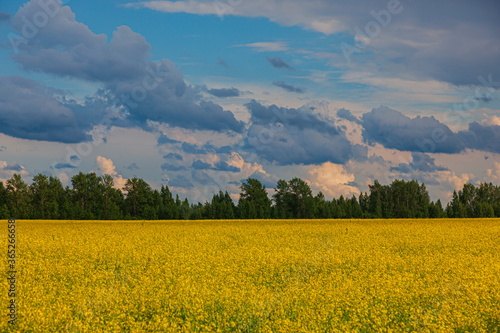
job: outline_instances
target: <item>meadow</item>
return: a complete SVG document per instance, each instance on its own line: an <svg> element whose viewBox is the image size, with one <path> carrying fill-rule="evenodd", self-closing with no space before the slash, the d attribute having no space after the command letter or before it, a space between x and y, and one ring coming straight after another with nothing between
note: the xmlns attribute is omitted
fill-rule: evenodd
<svg viewBox="0 0 500 333"><path fill-rule="evenodd" d="M9 325L5 315L0 324L0 332L500 332L500 219L441 220L291 220L207 221L17 221L18 320L15 326ZM3 273L0 285L0 304L7 314L7 274ZM0 235L7 250L7 221L2 221Z"/></svg>

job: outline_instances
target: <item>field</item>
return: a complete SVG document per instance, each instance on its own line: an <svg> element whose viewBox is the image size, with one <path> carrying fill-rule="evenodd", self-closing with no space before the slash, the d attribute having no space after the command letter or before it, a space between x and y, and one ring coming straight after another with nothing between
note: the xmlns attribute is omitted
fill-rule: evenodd
<svg viewBox="0 0 500 333"><path fill-rule="evenodd" d="M479 219L475 220L312 220L290 221L196 221L127 222L17 221L17 324L13 327L7 323L7 316L1 315L0 332L284 332L500 332L500 219ZM0 283L0 299L3 310L7 314L7 272ZM7 220L1 223L2 242L7 250Z"/></svg>

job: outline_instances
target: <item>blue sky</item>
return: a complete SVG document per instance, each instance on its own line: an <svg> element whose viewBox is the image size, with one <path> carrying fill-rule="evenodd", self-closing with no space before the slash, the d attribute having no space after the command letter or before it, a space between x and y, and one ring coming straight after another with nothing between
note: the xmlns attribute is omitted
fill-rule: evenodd
<svg viewBox="0 0 500 333"><path fill-rule="evenodd" d="M453 190L462 188L463 183L500 182L500 28L500 7L496 1L482 1L480 6L466 1L360 1L352 4L338 1L275 0L101 1L8 1L0 9L0 181L20 172L28 183L37 172L60 177L66 185L78 171L112 175L118 188L130 177L142 177L155 187L167 184L175 192L196 201L207 201L218 189L228 190L237 200L240 181L253 176L272 188L278 180L297 176L307 180L315 192L322 191L328 198L363 193L375 179L387 184L394 179L416 179L426 183L433 199L448 200Z"/></svg>

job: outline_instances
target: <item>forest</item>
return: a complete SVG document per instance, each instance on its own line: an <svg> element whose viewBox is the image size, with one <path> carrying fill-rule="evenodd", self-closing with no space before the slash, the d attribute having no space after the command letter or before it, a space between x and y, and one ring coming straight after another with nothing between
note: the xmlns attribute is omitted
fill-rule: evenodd
<svg viewBox="0 0 500 333"><path fill-rule="evenodd" d="M358 196L334 198L328 201L321 192L314 195L306 182L299 178L278 181L271 199L265 186L258 179L248 178L241 183L239 201L235 203L228 192L219 191L211 200L204 203L191 203L186 199L182 200L165 185L158 190L153 188L141 178L129 178L122 190L115 188L113 179L110 175L99 176L94 173L80 173L71 178L71 186L64 187L58 178L41 174L34 176L32 184L27 184L17 173L4 183L0 181L0 218L38 219L101 220L132 219L161 220L178 219L187 220L210 219L274 219L347 218L461 218L500 217L500 187L491 183L465 184L461 190L453 193L451 201L444 207L440 200L432 202L425 185L416 181L394 180L390 185L383 185L376 181L369 187L369 191Z"/></svg>

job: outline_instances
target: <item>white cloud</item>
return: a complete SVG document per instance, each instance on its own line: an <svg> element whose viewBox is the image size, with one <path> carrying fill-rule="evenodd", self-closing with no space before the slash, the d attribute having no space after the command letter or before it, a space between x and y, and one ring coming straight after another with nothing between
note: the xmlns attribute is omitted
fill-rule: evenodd
<svg viewBox="0 0 500 333"><path fill-rule="evenodd" d="M328 198L338 197L342 195L350 197L354 194L357 195L361 192L357 188L348 184L356 179L353 174L347 172L342 165L326 162L319 166L313 168L309 170L309 177L308 181L313 191L320 191Z"/></svg>
<svg viewBox="0 0 500 333"><path fill-rule="evenodd" d="M109 175L113 177L114 183L114 187L121 190L123 189L127 181L128 180L124 178L116 172L116 167L111 159L108 159L102 156L97 156L96 159L97 164L100 172L104 175Z"/></svg>
<svg viewBox="0 0 500 333"><path fill-rule="evenodd" d="M285 42L257 42L255 43L243 44L239 45L235 45L235 46L240 47L248 47L256 49L256 51L261 52L272 52L285 51L289 50L288 44Z"/></svg>
<svg viewBox="0 0 500 333"><path fill-rule="evenodd" d="M494 162L493 167L493 169L487 169L487 176L485 180L487 182L500 182L500 162Z"/></svg>
<svg viewBox="0 0 500 333"><path fill-rule="evenodd" d="M24 166L17 163L11 163L4 161L0 161L0 181L3 182L10 178L15 174L18 174L22 176L26 176L30 174L30 172L26 170Z"/></svg>

